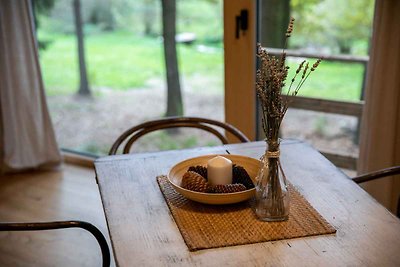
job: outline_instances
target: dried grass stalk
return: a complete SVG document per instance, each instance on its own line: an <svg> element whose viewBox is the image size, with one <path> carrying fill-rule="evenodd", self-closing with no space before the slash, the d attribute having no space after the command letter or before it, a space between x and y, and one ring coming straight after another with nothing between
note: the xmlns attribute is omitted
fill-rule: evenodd
<svg viewBox="0 0 400 267"><path fill-rule="evenodd" d="M284 206L281 202L282 197L279 182L279 157L270 156L279 152L279 132L282 121L289 105L287 98L283 97L283 91L287 78L289 68L286 64L286 50L287 42L293 32L294 18L291 18L285 36L285 44L280 57L271 56L259 43L257 46L257 55L260 61L259 68L256 77L256 91L261 104L262 112L262 126L266 137L266 141L268 145L268 150L266 155L268 163L270 183L272 188L276 188L273 193L273 197L277 204L272 212L278 216L283 213ZM294 75L290 81L286 95L296 96L303 85L311 73L317 68L321 61L319 58L310 69L309 62L304 61L300 63Z"/></svg>
<svg viewBox="0 0 400 267"><path fill-rule="evenodd" d="M262 121L263 129L265 133L267 142L271 147L270 151L276 151L276 145L278 145L278 136L281 123L290 103L283 96L283 89L285 85L289 68L286 64L286 53L285 51L288 39L289 39L293 30L294 18L291 18L286 34L285 45L279 58L269 54L259 43L257 46L257 55L260 61L259 68L257 71L256 82L256 91L261 103L262 111ZM318 59L309 69L309 62L304 61L299 64L295 74L290 81L290 84L287 90L287 95L296 96L302 86L309 76L318 66L322 59Z"/></svg>

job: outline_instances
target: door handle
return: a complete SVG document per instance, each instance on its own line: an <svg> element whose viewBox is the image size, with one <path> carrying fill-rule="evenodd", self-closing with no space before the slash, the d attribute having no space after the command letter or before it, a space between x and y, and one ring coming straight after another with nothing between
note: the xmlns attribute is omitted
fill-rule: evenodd
<svg viewBox="0 0 400 267"><path fill-rule="evenodd" d="M239 39L240 37L240 31L241 31L245 32L248 28L248 11L247 9L243 9L240 11L240 15L237 15L236 18L236 39Z"/></svg>

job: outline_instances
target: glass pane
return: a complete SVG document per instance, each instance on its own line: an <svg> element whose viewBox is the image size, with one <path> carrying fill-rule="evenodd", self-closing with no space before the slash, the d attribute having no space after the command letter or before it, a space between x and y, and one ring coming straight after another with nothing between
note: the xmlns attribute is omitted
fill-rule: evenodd
<svg viewBox="0 0 400 267"><path fill-rule="evenodd" d="M106 154L117 137L128 128L145 121L163 117L167 109L167 90L162 31L162 10L161 1L153 0L121 0L81 1L57 0L53 6L44 10L35 10L39 21L38 38L41 42L40 59L50 111L60 147L102 155ZM198 116L220 120L224 119L223 98L223 39L222 0L184 0L177 0L176 27L176 43L184 116ZM88 83L91 97L79 95L80 82L77 40L73 2L79 2L84 34L83 39ZM178 144L168 146L169 139L163 139L166 144L155 146L144 143L143 147L150 147L155 150L176 146L179 148L202 144L215 144L206 137L196 136L192 137L177 137ZM146 139L148 143L152 143L154 139Z"/></svg>
<svg viewBox="0 0 400 267"><path fill-rule="evenodd" d="M347 101L360 103L363 99L364 81L368 59L369 42L372 32L372 25L374 0L339 1L335 0L307 1L288 0L278 1L265 1L260 1L260 41L264 47L268 47L270 52L279 47L278 54L285 45L285 34L290 16L295 18L294 29L286 45L287 57L287 64L290 68L284 92L287 88L300 63L304 60L308 60L312 66L317 57L326 57L318 68L303 85L299 92L299 96L338 101ZM335 114L310 111L310 109L289 109L283 122L282 133L282 138L296 138L306 140L322 151L358 157L358 136L359 118L355 116L346 116ZM276 3L274 7L270 6L272 2ZM342 110L337 109L338 114Z"/></svg>

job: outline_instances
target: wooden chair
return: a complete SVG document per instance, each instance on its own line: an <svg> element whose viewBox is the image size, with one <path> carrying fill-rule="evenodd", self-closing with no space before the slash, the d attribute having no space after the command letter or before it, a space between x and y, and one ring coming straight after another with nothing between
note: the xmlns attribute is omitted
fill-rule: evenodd
<svg viewBox="0 0 400 267"><path fill-rule="evenodd" d="M105 267L110 266L110 252L105 238L99 229L93 225L87 222L81 221L58 221L54 222L46 222L24 223L0 223L0 231L28 231L49 230L71 228L80 228L84 229L88 231L95 237L99 244L101 249L102 255L102 266Z"/></svg>
<svg viewBox="0 0 400 267"><path fill-rule="evenodd" d="M354 178L351 179L358 184L386 177L400 174L400 166L396 166L388 168L387 168L373 172L372 172L354 177ZM397 208L397 217L400 218L400 199L399 197Z"/></svg>
<svg viewBox="0 0 400 267"><path fill-rule="evenodd" d="M114 143L109 151L109 155L115 155L122 144L126 141L125 145L123 147L123 154L128 154L130 151L133 143L138 139L144 135L151 132L163 129L183 127L201 129L211 133L217 137L224 144L228 144L229 142L227 138L220 132L216 129L218 128L230 133L242 142L249 142L250 140L239 130L232 125L214 120L195 117L170 117L162 119L149 121L135 126L124 132Z"/></svg>

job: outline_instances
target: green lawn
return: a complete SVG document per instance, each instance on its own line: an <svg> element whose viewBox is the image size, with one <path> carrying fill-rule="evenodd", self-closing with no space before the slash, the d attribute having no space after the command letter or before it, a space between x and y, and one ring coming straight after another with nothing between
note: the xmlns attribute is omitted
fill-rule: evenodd
<svg viewBox="0 0 400 267"><path fill-rule="evenodd" d="M164 79L164 64L162 44L161 40L134 35L128 32L113 32L87 35L85 40L87 65L89 80L92 87L106 87L118 90L133 89L143 87L149 79L156 77L160 79ZM43 33L39 33L39 38L43 38L51 41L47 49L40 52L40 58L47 95L70 94L77 91L78 83L78 73L76 43L75 35L50 35ZM304 85L300 92L301 95L342 100L359 100L363 71L363 67L358 64L348 64L329 62L323 62ZM195 46L178 45L178 51L181 75L188 76L195 74L217 77L223 77L223 53L222 49L215 48L214 52L209 53L199 52ZM291 71L296 71L296 63L290 61ZM223 93L222 86L213 90Z"/></svg>
<svg viewBox="0 0 400 267"><path fill-rule="evenodd" d="M159 39L142 37L125 32L115 32L88 36L85 40L85 46L88 76L92 87L107 87L120 90L132 89L144 86L147 80L154 77L164 79L164 61L162 43ZM39 54L46 88L48 95L67 94L75 91L78 85L78 70L76 41L74 36L68 35L54 35L45 37L52 40L49 46ZM178 45L178 52L180 63L180 70L183 75L200 74L222 76L223 66L223 57L221 48L213 53L201 53L193 46Z"/></svg>
<svg viewBox="0 0 400 267"><path fill-rule="evenodd" d="M360 99L361 88L363 76L363 66L360 64L347 64L336 62L325 62L323 61L313 73L309 77L300 90L298 95L339 100L344 100L355 101ZM288 84L298 66L298 65L290 62L290 71L288 77ZM314 63L314 59L310 61L311 65Z"/></svg>

